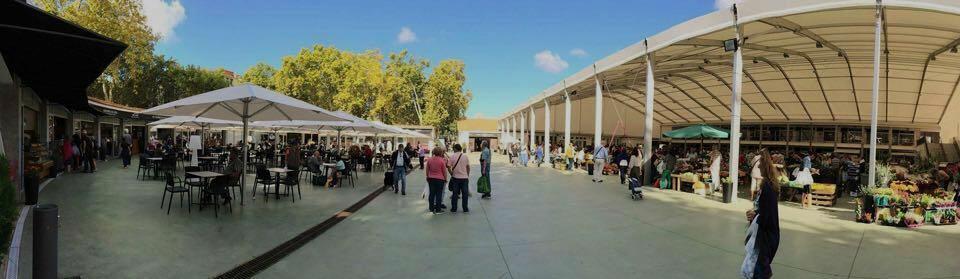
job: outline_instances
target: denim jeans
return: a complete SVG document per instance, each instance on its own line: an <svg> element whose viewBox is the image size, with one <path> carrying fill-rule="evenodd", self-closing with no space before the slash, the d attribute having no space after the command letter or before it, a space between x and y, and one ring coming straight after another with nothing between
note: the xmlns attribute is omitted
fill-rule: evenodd
<svg viewBox="0 0 960 279"><path fill-rule="evenodd" d="M406 184L405 176L406 172L406 168L402 166L398 167L394 167L394 192L401 191L405 192Z"/></svg>
<svg viewBox="0 0 960 279"><path fill-rule="evenodd" d="M432 212L439 211L441 208L442 197L441 195L444 189L445 181L441 179L432 178L428 178L427 180L429 187L429 193L428 198L429 210Z"/></svg>
<svg viewBox="0 0 960 279"><path fill-rule="evenodd" d="M469 183L467 178L451 178L449 183L453 193L451 197L451 210L456 211L458 207L457 203L459 198L461 201L463 210L468 212Z"/></svg>

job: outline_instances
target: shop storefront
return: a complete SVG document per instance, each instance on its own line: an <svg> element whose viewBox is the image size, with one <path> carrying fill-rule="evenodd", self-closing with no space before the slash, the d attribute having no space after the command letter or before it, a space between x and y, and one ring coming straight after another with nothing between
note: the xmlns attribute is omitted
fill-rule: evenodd
<svg viewBox="0 0 960 279"><path fill-rule="evenodd" d="M62 143L71 134L76 124L83 124L73 119L80 111L90 111L86 94L87 87L97 79L105 68L126 48L124 44L80 27L37 9L24 1L0 1L0 101L4 106L0 111L0 152L11 165L12 180L21 194L26 189L35 189L41 179L52 175L61 168L64 157ZM25 195L20 198L30 200L32 195Z"/></svg>

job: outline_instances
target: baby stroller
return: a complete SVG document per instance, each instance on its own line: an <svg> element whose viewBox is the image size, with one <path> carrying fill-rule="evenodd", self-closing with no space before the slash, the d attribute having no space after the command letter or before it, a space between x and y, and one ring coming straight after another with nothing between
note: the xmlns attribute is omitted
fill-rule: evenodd
<svg viewBox="0 0 960 279"><path fill-rule="evenodd" d="M641 187L640 182L637 178L631 177L632 178L628 178L628 188L630 189L631 193L631 199L636 200L642 200L643 198L643 193Z"/></svg>

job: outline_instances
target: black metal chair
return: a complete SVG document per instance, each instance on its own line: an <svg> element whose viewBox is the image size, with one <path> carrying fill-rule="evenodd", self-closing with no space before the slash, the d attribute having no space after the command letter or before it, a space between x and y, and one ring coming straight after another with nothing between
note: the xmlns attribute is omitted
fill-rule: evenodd
<svg viewBox="0 0 960 279"><path fill-rule="evenodd" d="M348 180L352 186L353 187L355 188L354 175L356 174L348 164L347 167L343 169L345 170L340 171L340 175L341 173L338 183L339 184L341 188L345 182L345 180Z"/></svg>
<svg viewBox="0 0 960 279"><path fill-rule="evenodd" d="M258 164L255 166L256 174L253 186L252 193L252 197L255 199L256 192L258 183L263 185L264 196L266 197L268 193L268 189L269 185L274 184L275 180L274 179L264 164Z"/></svg>
<svg viewBox="0 0 960 279"><path fill-rule="evenodd" d="M186 173L193 172L197 172L202 171L202 168L198 166L185 166L184 168L185 176L183 182L189 189L195 188L200 188L201 189L206 186L202 178L192 176ZM198 193L201 191L198 189Z"/></svg>
<svg viewBox="0 0 960 279"><path fill-rule="evenodd" d="M180 205L182 209L183 194L187 194L188 198L188 214L190 211L190 207L192 203L192 200L189 188L183 186L183 182L180 178L175 176L170 172L165 172L165 181L166 179L165 187L161 202L161 210L163 207L163 203L166 199L166 195L169 191L171 197L167 202L167 214L169 215L173 197L174 194L180 194Z"/></svg>
<svg viewBox="0 0 960 279"><path fill-rule="evenodd" d="M230 193L228 189L232 179L230 176L220 176L213 178L209 185L202 190L202 195L207 197L211 200L214 207L215 217L218 217L218 214L220 205L219 198L222 197L229 197ZM231 213L232 211L232 199L228 205Z"/></svg>
<svg viewBox="0 0 960 279"><path fill-rule="evenodd" d="M285 186L285 192L291 196L291 201L295 202L294 194L292 193L293 187L296 187L301 200L302 198L302 193L300 190L300 181L299 176L300 170L293 170L288 173L280 183Z"/></svg>

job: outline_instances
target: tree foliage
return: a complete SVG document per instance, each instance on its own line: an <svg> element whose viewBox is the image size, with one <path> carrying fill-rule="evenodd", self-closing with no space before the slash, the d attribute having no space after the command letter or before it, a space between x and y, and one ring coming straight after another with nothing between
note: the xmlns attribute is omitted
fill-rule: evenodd
<svg viewBox="0 0 960 279"><path fill-rule="evenodd" d="M275 89L273 78L277 71L274 67L265 63L261 62L252 66L244 72L240 79L243 82L254 84L266 88L271 89Z"/></svg>
<svg viewBox="0 0 960 279"><path fill-rule="evenodd" d="M470 92L464 92L463 85L466 79L463 62L455 60L442 61L430 76L425 73L431 65L427 60L414 57L405 51L390 54L386 60L379 51L368 51L356 53L339 50L331 46L316 45L302 50L295 55L283 57L280 69L273 75L273 83L277 90L327 109L342 110L361 117L380 120L389 124L421 124L433 126L444 135L456 133L456 121L462 119L471 98ZM418 115L418 107L422 116L422 124Z"/></svg>
<svg viewBox="0 0 960 279"><path fill-rule="evenodd" d="M413 56L406 51L384 55L375 50L356 53L340 50L331 46L316 45L282 58L279 70L265 63L253 64L239 80L279 91L327 109L342 110L363 118L379 120L389 124L420 124L434 126L441 135L453 135L456 131L456 121L462 119L472 95L462 87L466 79L463 62L455 60L443 60L432 70L427 60ZM197 94L229 86L232 80L225 76L222 69L203 69L192 65L182 66L175 59L154 54L154 46L159 38L146 24L140 1L136 0L35 0L35 5L47 11L87 28L127 44L128 48L114 61L88 90L89 95L126 105L138 107L150 107Z"/></svg>
<svg viewBox="0 0 960 279"><path fill-rule="evenodd" d="M154 46L159 38L146 24L146 17L142 12L141 1L131 0L35 0L35 5L44 10L91 30L124 43L128 45L127 49L105 69L103 75L88 89L88 93L99 98L111 101L116 101L115 97L135 91L139 85L138 81L146 78L143 65L152 63Z"/></svg>
<svg viewBox="0 0 960 279"><path fill-rule="evenodd" d="M193 65L183 66L172 58L154 54L154 46L159 38L146 24L146 18L142 11L141 2L136 0L36 0L35 5L42 9L94 31L127 44L128 48L116 59L111 63L97 81L88 88L88 94L101 99L136 107L150 107L197 94L229 86L231 81L224 75L222 69L207 70Z"/></svg>
<svg viewBox="0 0 960 279"><path fill-rule="evenodd" d="M443 60L438 65L428 79L424 90L423 97L426 102L423 120L424 124L435 127L439 135L454 135L457 131L456 122L464 118L466 109L472 97L472 93L463 89L466 78L464 71L465 66L463 62L458 60Z"/></svg>

